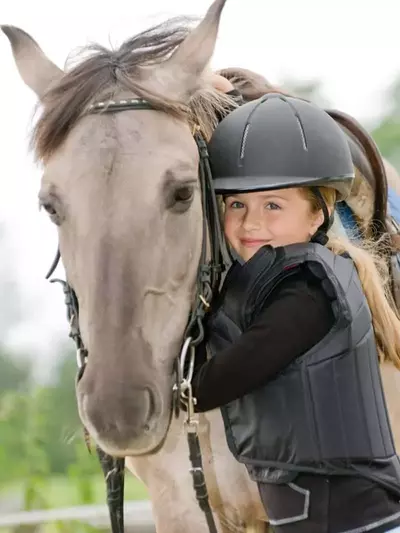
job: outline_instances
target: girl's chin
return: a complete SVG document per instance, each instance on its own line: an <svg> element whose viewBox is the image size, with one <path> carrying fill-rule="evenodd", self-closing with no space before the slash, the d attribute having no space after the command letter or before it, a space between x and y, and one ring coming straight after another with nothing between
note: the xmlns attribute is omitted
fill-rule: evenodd
<svg viewBox="0 0 400 533"><path fill-rule="evenodd" d="M253 257L261 247L260 245L258 248L242 248L239 254L241 258L245 261L247 261Z"/></svg>
<svg viewBox="0 0 400 533"><path fill-rule="evenodd" d="M274 246L274 244L270 242L266 243L248 244L243 245L243 243L240 247L240 250L239 255L248 255L252 256L258 252L262 247L271 245Z"/></svg>

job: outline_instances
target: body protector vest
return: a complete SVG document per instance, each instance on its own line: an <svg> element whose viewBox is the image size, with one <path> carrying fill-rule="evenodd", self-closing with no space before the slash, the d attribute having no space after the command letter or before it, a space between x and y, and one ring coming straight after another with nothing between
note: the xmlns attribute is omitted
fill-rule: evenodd
<svg viewBox="0 0 400 533"><path fill-rule="evenodd" d="M333 327L320 342L290 364L273 379L253 392L224 406L222 411L229 448L236 458L247 466L250 474L256 481L282 483L285 476L276 475L304 472L332 475L360 475L375 481L400 496L400 476L399 459L396 454L381 381L377 351L370 311L353 261L347 257L337 255L317 243L305 243L276 248L264 246L245 264L234 264L228 273L216 309L210 318L208 347L212 356L218 357L218 352L226 348L246 330L263 307L273 289L286 278L306 267L320 282L322 288L330 302L335 319ZM299 313L305 313L307 309L299 309ZM264 356L268 358L268 345Z"/></svg>

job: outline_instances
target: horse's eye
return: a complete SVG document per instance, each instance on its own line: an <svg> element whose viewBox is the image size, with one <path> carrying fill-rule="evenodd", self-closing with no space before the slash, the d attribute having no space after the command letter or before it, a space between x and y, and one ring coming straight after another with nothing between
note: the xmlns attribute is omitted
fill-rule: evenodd
<svg viewBox="0 0 400 533"><path fill-rule="evenodd" d="M193 197L194 189L192 186L184 186L175 190L174 197L174 199L176 203L180 202L184 203L189 202L191 201Z"/></svg>
<svg viewBox="0 0 400 533"><path fill-rule="evenodd" d="M50 203L42 203L41 206L50 216L54 216L57 215L57 212L53 205Z"/></svg>
<svg viewBox="0 0 400 533"><path fill-rule="evenodd" d="M39 206L44 209L49 216L52 222L60 226L63 218L61 214L61 209L58 200L56 199L42 198L44 199L39 199Z"/></svg>
<svg viewBox="0 0 400 533"><path fill-rule="evenodd" d="M190 184L182 184L177 186L171 187L168 192L167 199L167 208L173 212L181 214L187 211L192 203L194 195L195 186Z"/></svg>

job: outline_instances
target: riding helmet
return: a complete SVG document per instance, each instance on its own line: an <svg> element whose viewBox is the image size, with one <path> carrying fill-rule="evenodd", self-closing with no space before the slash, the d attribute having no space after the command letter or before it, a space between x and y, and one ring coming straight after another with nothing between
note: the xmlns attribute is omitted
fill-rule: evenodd
<svg viewBox="0 0 400 533"><path fill-rule="evenodd" d="M214 132L208 145L209 155L215 192L219 194L227 194L303 186L319 186L332 187L338 191L338 200L343 200L349 194L354 177L354 168L347 138L339 126L324 110L313 104L298 98L285 96L279 93L269 93L254 101L247 103L236 109L223 119Z"/></svg>

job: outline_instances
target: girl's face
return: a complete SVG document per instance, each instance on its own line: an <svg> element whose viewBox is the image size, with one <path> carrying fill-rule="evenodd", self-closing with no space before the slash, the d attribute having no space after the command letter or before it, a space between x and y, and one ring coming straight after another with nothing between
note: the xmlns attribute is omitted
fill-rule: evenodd
<svg viewBox="0 0 400 533"><path fill-rule="evenodd" d="M275 247L304 242L308 242L312 236L323 223L324 219L322 209L313 214L310 203L306 196L304 189L296 188L290 188L271 191L265 191L235 194L225 197L224 229L226 237L233 249L247 262L263 245L270 245Z"/></svg>

